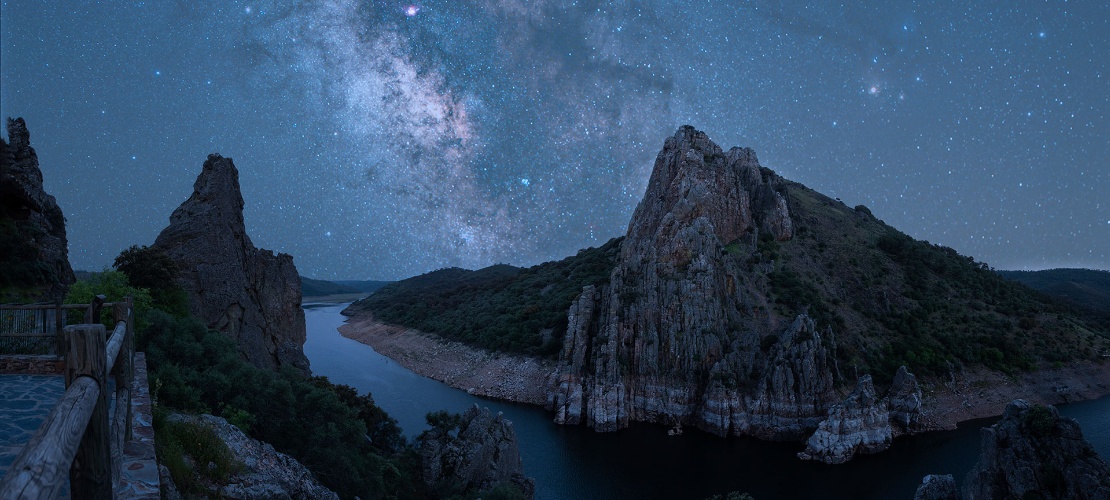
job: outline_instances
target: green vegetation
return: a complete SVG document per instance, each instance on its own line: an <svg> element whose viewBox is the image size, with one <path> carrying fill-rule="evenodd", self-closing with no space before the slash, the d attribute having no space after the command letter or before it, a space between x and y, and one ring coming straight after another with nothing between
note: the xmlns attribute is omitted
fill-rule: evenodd
<svg viewBox="0 0 1110 500"><path fill-rule="evenodd" d="M369 297L355 303L354 307L371 311L380 321L407 326L487 349L541 356L554 356L559 350L567 325L567 310L586 285L600 286L607 283L614 265L620 242L618 237L600 247L581 250L576 256L523 269L501 264L477 271L453 268L436 271L388 285Z"/></svg>
<svg viewBox="0 0 1110 500"><path fill-rule="evenodd" d="M39 299L45 290L58 279L54 270L45 262L40 259L39 251L31 242L46 235L26 221L1 217L0 222L0 303L19 302L31 302Z"/></svg>
<svg viewBox="0 0 1110 500"><path fill-rule="evenodd" d="M174 484L180 493L187 495L202 494L205 490L205 484L225 484L230 476L242 469L243 465L235 460L227 445L221 440L214 430L204 425L190 422L169 421L164 408L156 408L154 414L155 440L157 444L157 456L159 464L166 466L174 480Z"/></svg>
<svg viewBox="0 0 1110 500"><path fill-rule="evenodd" d="M1003 277L1016 281L1048 295L1085 310L1106 324L1110 324L1110 271L1083 269L1053 269L1038 271L998 271Z"/></svg>
<svg viewBox="0 0 1110 500"><path fill-rule="evenodd" d="M796 237L769 249L782 256L768 277L770 295L786 317L807 310L823 329L831 326L837 337L837 353L842 369L850 365L882 382L887 381L901 364L917 374L940 375L960 365L982 366L1008 373L1096 357L1110 346L1110 323L1099 323L1024 286L1004 278L987 266L946 247L914 239L877 220L865 206L852 209L796 183L787 182L788 201L796 226Z"/></svg>
<svg viewBox="0 0 1110 500"><path fill-rule="evenodd" d="M132 285L126 272L108 270L70 289L70 301L87 302L94 294L107 294L109 302L130 294L136 297L137 324L136 349L145 352L156 411L202 412L222 416L254 438L264 441L306 465L321 482L344 498L425 498L419 463L415 450L407 443L395 421L375 405L369 394L360 396L353 387L333 384L323 377L308 377L290 368L277 372L260 369L244 361L235 342L219 332L210 330L171 301L168 305L157 298L175 300L175 293L150 293L147 289ZM189 473L183 457L221 457L221 448L202 430L185 425L168 424L160 417L156 428L159 457L177 474ZM160 258L146 248L131 247L116 262L140 281L170 268L156 265ZM216 466L184 482L186 489L223 477L234 470L234 464L214 460ZM158 281L161 292L172 286L173 279ZM178 314L166 313L165 308L179 310Z"/></svg>

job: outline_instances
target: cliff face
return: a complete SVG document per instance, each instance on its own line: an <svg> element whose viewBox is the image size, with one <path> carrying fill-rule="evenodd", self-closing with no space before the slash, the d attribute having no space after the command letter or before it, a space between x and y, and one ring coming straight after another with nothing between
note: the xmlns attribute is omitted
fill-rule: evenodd
<svg viewBox="0 0 1110 500"><path fill-rule="evenodd" d="M1061 499L1086 498L1110 498L1110 464L1101 459L1084 438L1077 422L1069 418L1061 418L1054 407L1034 406L1022 400L1016 400L1008 406L1002 420L993 426L982 429L980 460L965 479L962 491L964 499L1026 498Z"/></svg>
<svg viewBox="0 0 1110 500"><path fill-rule="evenodd" d="M154 245L176 261L180 269L178 284L189 294L190 310L210 327L219 330L236 340L244 357L253 364L267 369L290 365L308 373L308 361L302 350L306 334L299 277L291 256L256 248L246 233L243 218L244 203L240 190L237 171L231 160L214 154L209 156L194 185L194 193L170 216L170 224L158 236Z"/></svg>
<svg viewBox="0 0 1110 500"><path fill-rule="evenodd" d="M50 300L64 296L67 287L76 280L68 259L68 248L64 216L54 197L43 190L43 177L35 150L30 145L30 134L22 117L7 120L8 142L0 140L0 226L3 230L0 264L5 269L0 275L0 302L10 299L15 301Z"/></svg>
<svg viewBox="0 0 1110 500"><path fill-rule="evenodd" d="M568 314L569 323L557 373L551 378L549 404L559 423L584 423L602 432L625 427L630 420L691 424L717 434L747 434L776 439L797 439L809 433L839 398L835 388L838 375L832 350L835 343L831 329L820 330L806 313L785 317L771 313L766 273L744 272L753 267L772 269L775 264L760 253L760 241L789 241L795 233L781 178L760 167L752 149L738 148L725 152L692 127L684 127L667 140L656 161L645 196L635 212L607 287L586 287Z"/></svg>

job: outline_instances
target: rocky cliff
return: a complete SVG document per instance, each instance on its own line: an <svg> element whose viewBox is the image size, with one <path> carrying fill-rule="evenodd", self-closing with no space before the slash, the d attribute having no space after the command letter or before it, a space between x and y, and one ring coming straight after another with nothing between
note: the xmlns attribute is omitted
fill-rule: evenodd
<svg viewBox="0 0 1110 500"><path fill-rule="evenodd" d="M51 300L64 296L66 289L75 279L68 258L68 248L64 216L54 197L44 191L42 174L35 149L30 146L30 135L23 118L9 119L7 123L8 141L0 140L0 230L0 302Z"/></svg>
<svg viewBox="0 0 1110 500"><path fill-rule="evenodd" d="M480 408L476 405L461 415L461 420L454 426L434 427L421 437L420 451L422 459L424 481L434 489L447 488L451 491L477 493L488 491L499 486L516 488L527 498L532 498L534 491L534 481L524 476L515 433L512 422L504 419L499 412L496 416L487 408Z"/></svg>
<svg viewBox="0 0 1110 500"><path fill-rule="evenodd" d="M852 441L863 436L842 426L868 421L863 431L895 435L945 424L922 419L923 400L915 378L902 365L938 385L966 367L1009 374L1046 368L1052 363L1074 363L1077 371L1098 362L1098 353L1110 347L1110 329L1073 314L1031 290L1000 277L988 267L950 249L914 239L885 224L862 205L852 208L762 167L751 149L737 147L725 152L702 133L686 125L663 143L643 198L634 213L607 282L584 287L570 307L556 370L548 380L548 404L558 423L587 425L599 431L613 431L636 421L691 425L719 435L743 434L772 439L806 439L829 417L829 432ZM886 394L869 415L849 415L870 405L839 404L837 416L828 412L847 397L861 375L871 375L875 393Z"/></svg>
<svg viewBox="0 0 1110 500"><path fill-rule="evenodd" d="M245 359L257 366L267 368L291 366L308 373L309 365L302 349L306 334L299 277L292 256L256 248L246 233L243 216L244 201L241 195L237 171L231 159L214 154L208 157L195 183L193 194L172 213L169 225L157 237L154 247L163 251L177 263L180 270L178 284L189 294L190 310L211 328L219 330L236 340Z"/></svg>
<svg viewBox="0 0 1110 500"><path fill-rule="evenodd" d="M918 423L921 417L921 391L914 376L903 365L897 372L886 397L878 399L871 375L865 375L860 378L854 391L842 402L831 407L826 418L807 441L806 449L798 454L799 458L820 461L831 464L844 463L857 454L872 454L886 450L895 436L919 430Z"/></svg>
<svg viewBox="0 0 1110 500"><path fill-rule="evenodd" d="M1022 400L1016 400L1007 407L1002 420L994 425L982 430L980 460L966 476L962 490L963 497L968 500L1007 498L1079 499L1110 498L1110 464L1101 459L1084 438L1077 421L1061 417L1053 406L1034 406Z"/></svg>
<svg viewBox="0 0 1110 500"><path fill-rule="evenodd" d="M837 370L831 349L836 343L831 329L821 330L806 312L787 317L771 313L765 274L745 272L751 267L770 268L774 262L760 251L759 241L788 242L795 233L781 178L760 167L752 149L734 148L726 153L693 127L684 127L666 141L656 160L645 196L633 215L608 287L586 287L568 314L569 325L560 359L560 368L551 380L549 405L559 423L584 423L602 432L625 427L630 420L691 424L717 434L750 434L768 438L793 439L803 437L822 419L836 399Z"/></svg>

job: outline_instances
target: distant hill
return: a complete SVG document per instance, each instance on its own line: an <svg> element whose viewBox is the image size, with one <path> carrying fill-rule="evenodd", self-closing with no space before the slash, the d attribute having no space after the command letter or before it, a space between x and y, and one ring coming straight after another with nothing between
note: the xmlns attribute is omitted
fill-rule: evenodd
<svg viewBox="0 0 1110 500"><path fill-rule="evenodd" d="M1105 317L1110 319L1110 271L1083 269L1069 269L1064 268L1038 271L998 271L1003 277L1020 282L1030 287L1077 306L1099 313Z"/></svg>
<svg viewBox="0 0 1110 500"><path fill-rule="evenodd" d="M586 284L598 286L608 281L621 239L616 237L601 247L581 250L575 256L525 269L507 265L496 265L475 271L456 268L442 269L390 284L364 300L355 303L352 308L371 310L380 321L408 326L490 349L553 357L558 350L567 327L567 310Z"/></svg>
<svg viewBox="0 0 1110 500"><path fill-rule="evenodd" d="M301 287L303 296L318 296L342 294L359 293L358 289L348 286L329 281L313 279L301 276Z"/></svg>
<svg viewBox="0 0 1110 500"><path fill-rule="evenodd" d="M393 282L385 281L367 281L351 280L331 281L314 279L301 276L301 281L302 295L306 297L345 294L372 293L384 286Z"/></svg>
<svg viewBox="0 0 1110 500"><path fill-rule="evenodd" d="M391 281L355 280L337 280L335 283L354 289L360 292L368 293L372 293L389 284L394 283Z"/></svg>

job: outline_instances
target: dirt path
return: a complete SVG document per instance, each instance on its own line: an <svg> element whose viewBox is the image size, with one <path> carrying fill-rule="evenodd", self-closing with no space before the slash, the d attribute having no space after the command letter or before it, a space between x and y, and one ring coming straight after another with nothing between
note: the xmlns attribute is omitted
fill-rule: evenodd
<svg viewBox="0 0 1110 500"><path fill-rule="evenodd" d="M523 356L493 353L441 338L413 329L377 322L369 313L359 313L338 329L343 336L371 346L377 351L416 373L439 381L472 394L538 405L546 405L546 379L554 370L556 362Z"/></svg>

